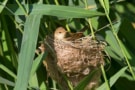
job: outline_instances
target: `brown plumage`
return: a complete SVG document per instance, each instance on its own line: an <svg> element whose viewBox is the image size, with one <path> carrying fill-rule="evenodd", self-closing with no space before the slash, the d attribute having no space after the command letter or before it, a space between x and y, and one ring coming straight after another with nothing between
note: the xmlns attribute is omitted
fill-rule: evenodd
<svg viewBox="0 0 135 90"><path fill-rule="evenodd" d="M103 49L99 43L90 36L83 37L83 33L73 33L67 32L64 28L60 27L58 28L57 28L54 34L54 36L49 36L45 39L45 43L46 51L48 51L48 55L46 60L47 64L47 67L51 77L55 80L62 86L62 90L69 90L68 84L67 83L64 79L63 75L65 74L69 80L70 82L71 80L72 85L75 86L86 76L92 71L100 67L100 65L104 63L103 58L102 51ZM98 85L98 80L100 77L100 71L99 71L96 76L94 76L92 80L85 88L85 90L90 90L94 88Z"/></svg>
<svg viewBox="0 0 135 90"><path fill-rule="evenodd" d="M73 33L66 31L63 27L59 27L55 30L54 37L55 39L60 40L61 40L65 41L63 40L68 41L73 41L80 38L84 36L82 32Z"/></svg>

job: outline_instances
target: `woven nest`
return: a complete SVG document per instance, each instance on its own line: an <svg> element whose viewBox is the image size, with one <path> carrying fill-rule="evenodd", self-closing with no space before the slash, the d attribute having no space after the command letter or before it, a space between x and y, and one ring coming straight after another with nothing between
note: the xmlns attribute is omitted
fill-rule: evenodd
<svg viewBox="0 0 135 90"><path fill-rule="evenodd" d="M100 65L104 63L103 59L103 55L102 54L103 48L101 44L97 41L93 39L92 40L92 36L88 36L77 39L73 41L65 41L54 39L53 36L48 36L45 41L45 45L46 49L49 53L46 61L47 63L47 67L49 71L51 77L56 80L59 84L64 84L63 77L62 79L61 74L65 74L74 86L76 86L80 80L81 80L93 70L97 68L99 68ZM98 82L97 81L96 79L100 79L97 77L100 77L100 71L99 73L96 77L95 75L95 79L93 79L93 83L94 81ZM64 85L61 85L65 87L65 90L67 90L68 86ZM88 88L88 90L94 86L89 85ZM91 81L90 83L92 83ZM65 83L66 85L66 82Z"/></svg>

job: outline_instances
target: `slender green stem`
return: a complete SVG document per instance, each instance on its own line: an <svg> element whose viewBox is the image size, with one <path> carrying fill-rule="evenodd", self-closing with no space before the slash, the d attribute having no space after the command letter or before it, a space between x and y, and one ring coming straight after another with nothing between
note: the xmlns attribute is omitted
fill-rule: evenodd
<svg viewBox="0 0 135 90"><path fill-rule="evenodd" d="M89 24L91 32L93 38L95 39L95 36L94 31L92 27L91 20L90 18L87 18L87 20ZM88 7L87 0L84 0L85 4L85 8L88 9Z"/></svg>
<svg viewBox="0 0 135 90"><path fill-rule="evenodd" d="M5 83L4 85L6 90L9 90L7 85Z"/></svg>
<svg viewBox="0 0 135 90"><path fill-rule="evenodd" d="M110 89L109 83L106 77L105 71L103 65L101 65L101 68L104 79L107 86L107 90L111 90Z"/></svg>
<svg viewBox="0 0 135 90"><path fill-rule="evenodd" d="M56 5L60 5L59 4L58 0L54 0Z"/></svg>
<svg viewBox="0 0 135 90"><path fill-rule="evenodd" d="M88 10L88 7L87 0L84 0L86 10L87 8Z"/></svg>
<svg viewBox="0 0 135 90"><path fill-rule="evenodd" d="M23 33L23 31L21 27L20 28L20 24L19 26L18 23L14 20L12 16L9 16L16 26L21 33L22 35Z"/></svg>
<svg viewBox="0 0 135 90"><path fill-rule="evenodd" d="M16 2L19 6L24 12L25 16L28 16L27 12L23 6L22 6L18 0L16 0Z"/></svg>
<svg viewBox="0 0 135 90"><path fill-rule="evenodd" d="M29 0L27 0L26 9L26 14L30 13L29 12ZM24 10L25 10L25 9L24 8Z"/></svg>
<svg viewBox="0 0 135 90"><path fill-rule="evenodd" d="M53 79L53 88L56 89L57 89L56 84L56 83Z"/></svg>
<svg viewBox="0 0 135 90"><path fill-rule="evenodd" d="M120 47L121 51L125 58L130 71L135 81L135 75L129 61L121 45L120 40L117 35L117 33L116 33L111 21L110 16L109 18L109 14L106 9L107 8L104 8L106 16L110 24L114 35Z"/></svg>
<svg viewBox="0 0 135 90"><path fill-rule="evenodd" d="M4 71L9 74L9 75L15 79L17 78L17 77L11 70L4 66L5 65L0 64L0 69Z"/></svg>
<svg viewBox="0 0 135 90"><path fill-rule="evenodd" d="M66 26L67 31L71 32L70 28L69 27L67 23Z"/></svg>
<svg viewBox="0 0 135 90"><path fill-rule="evenodd" d="M88 22L90 26L91 34L94 39L95 39L95 36L93 28L92 29L91 19L89 17Z"/></svg>
<svg viewBox="0 0 135 90"><path fill-rule="evenodd" d="M70 81L67 79L68 87L69 85L70 90L73 90L73 86L72 86Z"/></svg>

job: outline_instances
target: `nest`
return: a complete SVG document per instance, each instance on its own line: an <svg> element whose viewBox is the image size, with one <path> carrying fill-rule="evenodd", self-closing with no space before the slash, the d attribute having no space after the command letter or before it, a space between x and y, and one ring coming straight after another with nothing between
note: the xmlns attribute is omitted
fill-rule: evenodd
<svg viewBox="0 0 135 90"><path fill-rule="evenodd" d="M51 77L57 81L57 82L63 86L62 90L69 90L68 87L67 83L63 80L62 74L65 74L69 80L70 82L71 80L72 85L75 86L87 75L90 74L91 71L96 69L100 67L101 64L104 64L103 55L102 56L103 46L98 41L93 39L92 36L88 36L77 39L73 41L58 40L53 38L53 36L48 36L45 41L45 45L46 49L48 52L49 53L47 59L46 59L48 71L49 71ZM99 71L98 75L94 77L91 83L87 86L85 90L89 90L97 85L97 82L100 77L100 73ZM96 84L93 85L93 81L94 83L96 80Z"/></svg>

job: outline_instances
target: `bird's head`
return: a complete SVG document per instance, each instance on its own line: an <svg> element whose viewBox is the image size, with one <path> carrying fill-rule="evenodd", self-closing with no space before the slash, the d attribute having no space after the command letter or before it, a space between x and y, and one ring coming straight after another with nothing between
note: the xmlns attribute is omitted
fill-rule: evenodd
<svg viewBox="0 0 135 90"><path fill-rule="evenodd" d="M59 27L55 30L54 37L56 39L62 40L67 36L68 32L62 27Z"/></svg>

